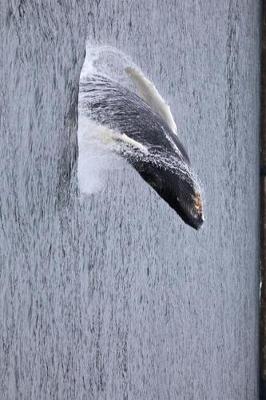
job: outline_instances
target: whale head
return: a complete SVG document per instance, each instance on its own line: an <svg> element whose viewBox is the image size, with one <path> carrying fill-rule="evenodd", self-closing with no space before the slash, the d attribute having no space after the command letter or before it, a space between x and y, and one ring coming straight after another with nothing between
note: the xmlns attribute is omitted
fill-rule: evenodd
<svg viewBox="0 0 266 400"><path fill-rule="evenodd" d="M199 187L188 165L181 163L174 168L168 168L164 166L143 162L135 166L136 169L142 177L168 204L182 219L185 223L198 230L204 222L203 207L202 199Z"/></svg>

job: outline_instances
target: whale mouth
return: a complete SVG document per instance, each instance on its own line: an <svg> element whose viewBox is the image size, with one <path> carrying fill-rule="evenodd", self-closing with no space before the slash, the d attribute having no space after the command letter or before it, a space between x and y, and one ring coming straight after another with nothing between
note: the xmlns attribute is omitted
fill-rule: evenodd
<svg viewBox="0 0 266 400"><path fill-rule="evenodd" d="M205 217L201 216L196 219L190 220L188 223L190 226L196 230L199 230L203 224L204 220L204 218Z"/></svg>
<svg viewBox="0 0 266 400"><path fill-rule="evenodd" d="M202 213L197 214L193 214L187 210L185 211L180 207L176 208L175 207L175 211L184 222L191 227L196 230L199 230L203 224L203 223L205 220L205 219Z"/></svg>

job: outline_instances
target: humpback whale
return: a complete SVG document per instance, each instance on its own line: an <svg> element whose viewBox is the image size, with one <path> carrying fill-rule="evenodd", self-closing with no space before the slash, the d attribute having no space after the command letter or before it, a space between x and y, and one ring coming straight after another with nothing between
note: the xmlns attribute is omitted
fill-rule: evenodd
<svg viewBox="0 0 266 400"><path fill-rule="evenodd" d="M135 86L136 92L103 74L93 73L82 77L79 90L79 114L86 116L104 128L105 140L110 140L118 145L114 150L131 164L140 175L176 212L183 220L187 224L198 230L204 221L201 193L199 186L192 170L188 154L178 137L176 125L170 109L153 84L138 69L128 66L125 71Z"/></svg>

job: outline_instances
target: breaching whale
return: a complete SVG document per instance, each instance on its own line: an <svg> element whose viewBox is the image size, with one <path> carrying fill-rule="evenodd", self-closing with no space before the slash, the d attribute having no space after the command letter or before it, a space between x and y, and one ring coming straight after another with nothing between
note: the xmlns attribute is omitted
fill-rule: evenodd
<svg viewBox="0 0 266 400"><path fill-rule="evenodd" d="M137 93L104 75L95 73L83 76L80 82L79 95L79 112L105 128L104 131L111 140L119 144L115 151L128 161L148 184L168 203L186 223L198 230L204 221L202 200L199 186L193 173L187 152L178 137L176 125L170 109L153 84L141 72L134 68L129 67L124 69L135 85Z"/></svg>

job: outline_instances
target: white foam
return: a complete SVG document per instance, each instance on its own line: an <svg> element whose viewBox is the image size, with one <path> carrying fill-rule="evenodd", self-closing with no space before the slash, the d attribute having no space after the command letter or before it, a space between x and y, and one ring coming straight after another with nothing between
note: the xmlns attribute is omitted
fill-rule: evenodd
<svg viewBox="0 0 266 400"><path fill-rule="evenodd" d="M94 45L88 42L86 46L86 55L83 66L81 71L80 80L82 80L86 75L96 73L105 75L122 83L128 82L128 78L125 70L127 67L132 66L132 68L137 68L133 62L130 57L118 49L110 46Z"/></svg>
<svg viewBox="0 0 266 400"><path fill-rule="evenodd" d="M86 117L79 116L78 129L79 154L78 165L78 175L79 185L81 193L91 194L103 190L106 184L108 174L110 171L114 171L123 167L124 165L123 161L113 152L115 144L112 138L113 132L107 128L98 125Z"/></svg>

